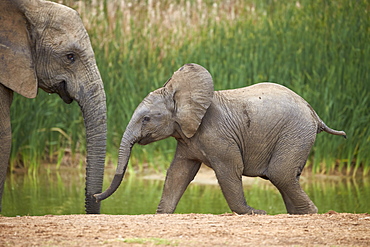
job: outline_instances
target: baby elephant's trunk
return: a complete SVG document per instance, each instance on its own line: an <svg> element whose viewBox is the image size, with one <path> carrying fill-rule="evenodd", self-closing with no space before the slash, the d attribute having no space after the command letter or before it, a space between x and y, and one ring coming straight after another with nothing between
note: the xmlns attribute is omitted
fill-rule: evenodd
<svg viewBox="0 0 370 247"><path fill-rule="evenodd" d="M111 184L108 189L103 192L99 194L95 194L94 197L96 198L96 202L99 202L107 198L113 194L116 191L120 184L123 178L124 174L124 173L120 174L115 174L115 175Z"/></svg>
<svg viewBox="0 0 370 247"><path fill-rule="evenodd" d="M131 150L133 146L136 141L134 140L127 139L125 135L124 135L121 142L119 153L119 157L118 164L115 175L111 183L111 184L107 190L99 194L95 194L94 197L95 197L97 202L101 201L107 198L113 194L117 189L121 183L122 180L126 171L131 152Z"/></svg>

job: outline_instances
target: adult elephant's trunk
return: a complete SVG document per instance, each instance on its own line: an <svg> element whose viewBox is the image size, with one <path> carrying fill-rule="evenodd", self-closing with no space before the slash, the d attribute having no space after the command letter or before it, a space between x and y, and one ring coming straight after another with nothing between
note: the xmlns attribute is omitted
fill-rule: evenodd
<svg viewBox="0 0 370 247"><path fill-rule="evenodd" d="M82 86L81 87L75 98L79 104L82 111L86 130L87 150L86 182L85 193L85 209L87 214L96 214L100 213L100 203L97 203L93 196L93 195L102 191L103 178L104 174L104 168L106 152L106 134L107 130L106 117L106 99L102 81L99 74L98 77L94 80L86 85Z"/></svg>
<svg viewBox="0 0 370 247"><path fill-rule="evenodd" d="M133 145L137 142L138 138L137 136L133 135L133 132L131 131L130 124L129 124L122 138L119 151L119 157L118 164L115 175L108 189L102 193L94 195L94 198L95 196L97 202L101 202L100 201L105 199L112 195L117 189L119 186L124 176L128 163Z"/></svg>

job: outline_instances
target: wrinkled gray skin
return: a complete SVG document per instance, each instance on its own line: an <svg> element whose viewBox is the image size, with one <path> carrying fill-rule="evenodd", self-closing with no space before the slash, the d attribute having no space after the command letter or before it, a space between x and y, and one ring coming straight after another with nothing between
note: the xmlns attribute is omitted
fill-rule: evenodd
<svg viewBox="0 0 370 247"><path fill-rule="evenodd" d="M3 191L10 154L11 141L10 108L14 91L28 98L36 98L38 86L48 93L57 93L68 104L75 100L80 106L83 116L86 129L87 149L86 199L85 204L87 213L100 213L100 204L93 198L93 194L101 192L103 178L106 143L106 102L102 79L98 70L88 35L77 12L65 6L51 2L39 0L0 0L0 7L0 211Z"/></svg>
<svg viewBox="0 0 370 247"><path fill-rule="evenodd" d="M188 64L180 68L164 86L149 94L136 109L123 136L120 147L118 168L111 185L104 193L94 196L99 200L105 199L117 189L124 175L132 146L136 143L143 145L172 136L177 140L178 144L175 156L168 170L162 197L156 213L173 213L183 193L198 171L202 162L214 170L223 193L231 210L239 214L265 214L265 211L255 209L247 205L243 193L242 176L259 177L270 180L279 190L284 200L288 214L304 214L317 213L317 208L300 186L299 178L317 134L322 131L337 135L345 136L344 131L335 131L326 126L306 101L286 87L271 83L262 83L238 89L213 92L212 76L201 66L194 64Z"/></svg>

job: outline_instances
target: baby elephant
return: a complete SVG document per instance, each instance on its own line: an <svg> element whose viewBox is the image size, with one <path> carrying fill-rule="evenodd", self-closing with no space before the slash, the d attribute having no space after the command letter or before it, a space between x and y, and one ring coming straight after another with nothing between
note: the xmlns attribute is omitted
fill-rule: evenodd
<svg viewBox="0 0 370 247"><path fill-rule="evenodd" d="M270 180L279 190L284 200L287 212L291 214L308 214L317 213L317 208L300 186L299 179L317 134L324 131L334 135L346 136L345 132L331 129L323 122L309 104L297 94L283 86L271 83L262 83L239 89L219 91L214 92L212 77L206 69L196 64L185 64L168 80L164 86L150 93L140 104L135 111L123 135L120 146L118 167L111 185L104 193L94 195L98 201L106 199L117 189L124 175L133 145L137 143L145 145L172 136L178 143L174 158L167 172L162 197L156 213L173 213L181 197L203 163L214 170L224 196L231 210L239 214L265 214L265 211L252 208L245 201L242 184L242 176L259 177Z"/></svg>

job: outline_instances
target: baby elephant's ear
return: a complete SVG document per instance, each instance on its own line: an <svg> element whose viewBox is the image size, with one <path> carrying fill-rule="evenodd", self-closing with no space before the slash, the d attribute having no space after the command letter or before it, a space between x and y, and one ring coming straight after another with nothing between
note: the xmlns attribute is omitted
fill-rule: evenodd
<svg viewBox="0 0 370 247"><path fill-rule="evenodd" d="M212 77L206 69L197 64L186 64L175 72L169 81L165 85L169 90L173 92L176 112L175 117L183 132L187 138L191 138L196 132L207 110L211 103L213 96L214 89Z"/></svg>
<svg viewBox="0 0 370 247"><path fill-rule="evenodd" d="M4 0L0 0L0 83L14 91L28 98L34 98L37 93L37 81L31 49L31 43L29 35L28 25L24 15L15 3L17 1Z"/></svg>

